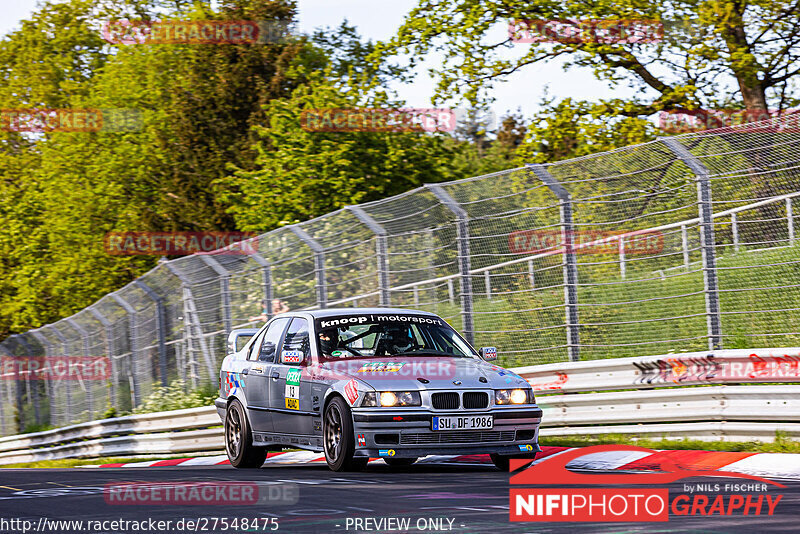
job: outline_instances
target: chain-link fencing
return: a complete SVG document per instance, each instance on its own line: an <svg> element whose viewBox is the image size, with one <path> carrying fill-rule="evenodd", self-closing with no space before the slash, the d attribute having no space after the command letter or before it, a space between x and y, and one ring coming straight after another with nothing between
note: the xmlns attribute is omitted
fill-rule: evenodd
<svg viewBox="0 0 800 534"><path fill-rule="evenodd" d="M498 346L501 365L512 366L724 348L799 346L800 249L797 245L795 200L800 194L800 132L793 117L718 130L688 134L554 164L528 166L454 182L428 185L397 196L346 208L309 221L271 231L255 238L255 253L199 254L162 262L140 278L71 317L4 340L0 345L4 357L43 357L44 361L72 355L107 356L110 367L107 379L87 381L34 380L6 367L0 385L0 433L9 434L44 425L61 426L100 417L111 405L118 413L132 410L157 387L182 378L187 389L215 384L230 329L263 324L250 318L276 310L387 305L433 311L448 320L476 346Z"/></svg>

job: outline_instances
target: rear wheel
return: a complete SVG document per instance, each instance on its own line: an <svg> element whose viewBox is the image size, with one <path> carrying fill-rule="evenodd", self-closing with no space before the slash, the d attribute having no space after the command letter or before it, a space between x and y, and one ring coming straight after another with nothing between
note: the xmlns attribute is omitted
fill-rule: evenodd
<svg viewBox="0 0 800 534"><path fill-rule="evenodd" d="M490 457L495 466L500 470L505 472L509 472L510 463L510 459L514 458L528 460L527 464L524 464L523 468L527 468L533 462L534 458L527 457L513 456L509 456L492 453Z"/></svg>
<svg viewBox="0 0 800 534"><path fill-rule="evenodd" d="M384 460L389 466L394 467L406 467L410 466L416 462L419 458L384 458Z"/></svg>
<svg viewBox="0 0 800 534"><path fill-rule="evenodd" d="M226 452L230 462L235 468L258 468L262 466L267 456L267 448L252 446L252 433L242 405L238 400L233 400L227 408L224 428Z"/></svg>
<svg viewBox="0 0 800 534"><path fill-rule="evenodd" d="M367 465L368 458L354 458L355 444L353 422L350 408L342 398L337 396L326 406L323 422L323 442L326 461L330 469L334 471L355 471L363 469Z"/></svg>

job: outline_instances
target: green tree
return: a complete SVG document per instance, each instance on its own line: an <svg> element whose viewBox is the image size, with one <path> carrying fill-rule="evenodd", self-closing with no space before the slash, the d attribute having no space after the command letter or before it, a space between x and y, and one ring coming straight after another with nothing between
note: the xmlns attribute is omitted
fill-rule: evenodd
<svg viewBox="0 0 800 534"><path fill-rule="evenodd" d="M268 125L255 128L261 139L255 148L258 152L255 170L239 169L230 176L218 180L221 198L231 205L230 210L241 230L261 231L319 216L347 205L373 200L400 193L428 182L436 182L453 178L448 169L449 150L444 135L415 131L404 132L344 131L323 132L306 130L302 112L329 109L392 107L397 104L378 96L366 99L355 91L345 92L320 77L313 83L298 87L290 98L273 100L267 105Z"/></svg>
<svg viewBox="0 0 800 534"><path fill-rule="evenodd" d="M740 1L734 0L661 2L596 0L585 2L523 2L508 0L455 0L447 2L420 0L394 38L376 51L376 57L391 52L409 53L412 64L422 60L430 50L444 50L445 62L433 72L438 78L437 97L441 100L458 94L474 102L486 102L493 83L529 66L556 58L568 59L567 68L578 66L591 68L596 77L615 87L626 84L638 89L637 96L628 100L615 100L609 111L629 116L647 116L661 110L742 107L752 110L765 110L769 106L785 108L793 104L798 95L794 77L800 70L798 66L800 13L795 2L758 0ZM515 44L508 38L490 41L490 30L513 20L594 20L649 19L663 22L664 38L648 43L617 43L590 35L583 39L547 43ZM511 47L518 47L519 53L512 54Z"/></svg>

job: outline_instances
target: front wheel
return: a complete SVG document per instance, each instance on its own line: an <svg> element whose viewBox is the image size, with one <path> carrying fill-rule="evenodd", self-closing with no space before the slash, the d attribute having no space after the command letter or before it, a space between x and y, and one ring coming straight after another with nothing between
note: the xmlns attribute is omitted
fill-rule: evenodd
<svg viewBox="0 0 800 534"><path fill-rule="evenodd" d="M267 449L262 447L255 447L252 443L252 433L242 405L238 400L233 400L227 408L224 429L226 453L232 466L239 468L258 468L262 466L267 456Z"/></svg>
<svg viewBox="0 0 800 534"><path fill-rule="evenodd" d="M516 456L509 456L492 453L490 457L495 466L500 470L505 472L509 472L510 463L510 459L515 458L523 459L527 459L530 461L521 468L527 468L533 462L534 458L527 458Z"/></svg>
<svg viewBox="0 0 800 534"><path fill-rule="evenodd" d="M363 469L367 465L368 458L354 458L355 444L353 422L350 408L341 397L337 396L326 406L323 423L323 442L326 461L330 469L334 471L355 471Z"/></svg>

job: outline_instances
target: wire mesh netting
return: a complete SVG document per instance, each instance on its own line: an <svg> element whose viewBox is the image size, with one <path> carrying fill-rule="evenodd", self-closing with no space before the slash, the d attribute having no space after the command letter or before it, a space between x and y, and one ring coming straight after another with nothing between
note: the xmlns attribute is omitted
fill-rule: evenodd
<svg viewBox="0 0 800 534"><path fill-rule="evenodd" d="M262 325L264 319L285 310L384 305L433 311L446 319L476 346L498 346L501 365L513 366L711 349L797 346L800 339L800 248L796 231L800 175L800 134L788 121L775 120L680 136L544 166L529 166L443 184L429 185L397 196L343 209L294 226L277 229L253 239L255 254L229 251L164 261L137 280L69 318L8 338L0 343L3 359L31 359L55 365L71 357L101 357L109 368L101 377L43 380L4 364L0 387L0 432L5 435L49 425L60 426L100 417L111 406L119 413L134 409L159 386L181 379L187 390L216 383L229 329Z"/></svg>

